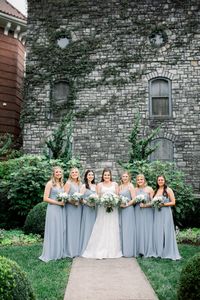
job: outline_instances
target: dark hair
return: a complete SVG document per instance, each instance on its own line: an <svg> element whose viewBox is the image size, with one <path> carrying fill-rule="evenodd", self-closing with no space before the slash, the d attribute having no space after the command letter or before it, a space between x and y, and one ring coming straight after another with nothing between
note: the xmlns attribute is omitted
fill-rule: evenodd
<svg viewBox="0 0 200 300"><path fill-rule="evenodd" d="M95 174L93 170L90 169L86 171L84 177L84 181L86 189L90 189L87 177L88 173L92 172L94 176L94 179L90 182L93 184L95 184Z"/></svg>
<svg viewBox="0 0 200 300"><path fill-rule="evenodd" d="M110 181L112 181L112 174L110 169L108 168L104 168L103 172L102 173L101 182L104 182L104 178L103 180L104 174L105 172L109 172L110 176Z"/></svg>
<svg viewBox="0 0 200 300"><path fill-rule="evenodd" d="M165 176L163 175L159 175L158 177L157 175L156 184L156 188L154 193L154 197L155 196L159 188L158 182L158 178L161 177L163 177L165 182L164 184L163 195L163 196L168 197L167 189L167 185Z"/></svg>

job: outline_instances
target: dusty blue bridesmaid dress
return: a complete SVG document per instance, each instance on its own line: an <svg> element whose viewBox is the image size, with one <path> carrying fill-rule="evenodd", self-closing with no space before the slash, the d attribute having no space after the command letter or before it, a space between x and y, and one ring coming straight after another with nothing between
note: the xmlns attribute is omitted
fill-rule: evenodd
<svg viewBox="0 0 200 300"><path fill-rule="evenodd" d="M66 219L66 239L64 249L64 255L72 258L80 255L80 246L79 248L80 242L80 233L81 225L82 209L82 205L80 204L77 206L67 203L64 208ZM69 195L73 195L76 192L80 193L80 185L77 185L72 182L70 182L70 189L68 193Z"/></svg>
<svg viewBox="0 0 200 300"><path fill-rule="evenodd" d="M91 207L86 204L84 204L83 207L81 225L80 244L80 248L81 254L83 253L86 248L87 245L96 219L96 207ZM83 196L83 199L87 200L87 199L91 194L95 194L97 192L89 189L86 189L86 190Z"/></svg>
<svg viewBox="0 0 200 300"><path fill-rule="evenodd" d="M137 255L142 255L145 257L153 257L155 256L155 252L153 244L153 220L154 216L152 207L146 208L140 208L140 204L139 203L135 205L135 209L136 229L136 239L137 251ZM143 189L138 189L136 193L136 195L144 194L142 195L144 195L147 202L151 200L150 199L148 192L147 194Z"/></svg>
<svg viewBox="0 0 200 300"><path fill-rule="evenodd" d="M164 258L168 258L173 260L177 260L181 258L181 257L178 250L175 233L172 212L170 205L165 207L162 207L160 210L156 208L154 210L154 216L153 235L153 239L155 250L156 256L159 257ZM168 198L164 197L164 202L166 203L170 201Z"/></svg>
<svg viewBox="0 0 200 300"><path fill-rule="evenodd" d="M65 233L66 226L65 221L64 207L49 203L47 207L46 215L45 228L44 238L43 249L42 255L38 258L42 260L42 261L47 262L51 260L54 260L66 257L64 253L64 243L66 232ZM64 188L52 187L50 193L49 198L53 199L55 200L58 194L59 193L64 191Z"/></svg>
<svg viewBox="0 0 200 300"><path fill-rule="evenodd" d="M133 206L128 206L130 207L122 208L120 210L120 231L121 237L122 253L124 257L130 257L134 256L135 257L137 253L136 250L136 229L135 214L135 210ZM128 198L130 202L131 198L131 194L128 188L126 188L121 191L120 192L120 196L121 195Z"/></svg>

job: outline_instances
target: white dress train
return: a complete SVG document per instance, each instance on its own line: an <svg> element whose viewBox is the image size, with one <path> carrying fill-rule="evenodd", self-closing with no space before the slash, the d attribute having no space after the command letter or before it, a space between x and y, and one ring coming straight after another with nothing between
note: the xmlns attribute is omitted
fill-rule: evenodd
<svg viewBox="0 0 200 300"><path fill-rule="evenodd" d="M110 258L118 258L122 256L120 241L119 218L119 213L116 207L112 212L108 213L104 207L98 207L97 213L97 217L87 246L82 256L86 258L93 258L97 259ZM115 193L115 183L108 187L102 184L101 189L101 196L107 193Z"/></svg>

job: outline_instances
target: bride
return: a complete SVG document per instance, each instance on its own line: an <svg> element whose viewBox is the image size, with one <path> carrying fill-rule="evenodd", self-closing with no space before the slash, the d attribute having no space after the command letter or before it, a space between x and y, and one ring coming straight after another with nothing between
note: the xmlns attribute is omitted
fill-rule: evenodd
<svg viewBox="0 0 200 300"><path fill-rule="evenodd" d="M118 208L114 208L112 212L108 213L105 208L100 206L98 207L97 216L88 244L82 256L86 258L94 258L98 259L109 258L118 258L122 256L120 241L119 222ZM97 191L99 196L103 196L104 194L111 193L118 194L118 186L116 182L112 182L112 175L110 169L105 168L103 171L101 181L97 186Z"/></svg>

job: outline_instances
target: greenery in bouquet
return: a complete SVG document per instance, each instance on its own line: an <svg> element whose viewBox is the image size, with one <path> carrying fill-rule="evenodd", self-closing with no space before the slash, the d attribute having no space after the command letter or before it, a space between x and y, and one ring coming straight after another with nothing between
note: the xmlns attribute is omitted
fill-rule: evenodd
<svg viewBox="0 0 200 300"><path fill-rule="evenodd" d="M126 197L122 195L119 196L120 200L120 205L127 206L128 205L129 199Z"/></svg>
<svg viewBox="0 0 200 300"><path fill-rule="evenodd" d="M100 205L106 208L106 212L110 213L111 212L112 212L114 207L116 207L120 205L120 200L119 196L115 195L117 194L107 193L109 194L104 194L100 199Z"/></svg>
<svg viewBox="0 0 200 300"><path fill-rule="evenodd" d="M68 193L64 192L60 192L57 196L56 200L59 201L64 201L62 202L67 203L70 197L69 197Z"/></svg>
<svg viewBox="0 0 200 300"><path fill-rule="evenodd" d="M83 195L80 193L76 192L70 196L70 202L76 206L78 206L80 202L81 198L82 200Z"/></svg>
<svg viewBox="0 0 200 300"><path fill-rule="evenodd" d="M137 195L135 199L135 203L137 204L140 203L144 203L145 204L147 202L145 196L146 195L140 194L142 195Z"/></svg>
<svg viewBox="0 0 200 300"><path fill-rule="evenodd" d="M95 205L99 203L99 196L96 194L91 194L87 199L87 204L90 206L95 207Z"/></svg>
<svg viewBox="0 0 200 300"><path fill-rule="evenodd" d="M163 196L155 196L151 201L151 206L154 208L158 208L156 209L161 210L161 208L164 203L164 201Z"/></svg>

